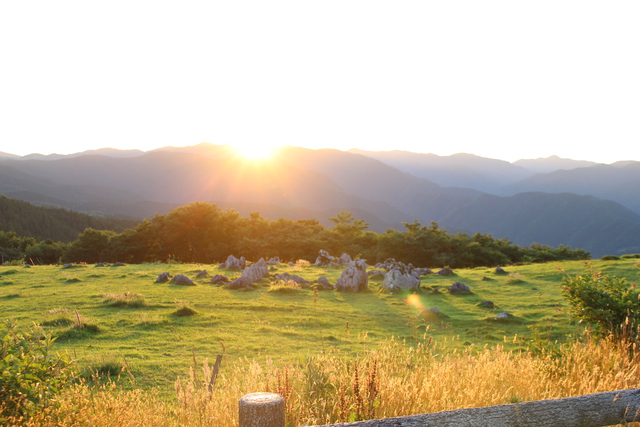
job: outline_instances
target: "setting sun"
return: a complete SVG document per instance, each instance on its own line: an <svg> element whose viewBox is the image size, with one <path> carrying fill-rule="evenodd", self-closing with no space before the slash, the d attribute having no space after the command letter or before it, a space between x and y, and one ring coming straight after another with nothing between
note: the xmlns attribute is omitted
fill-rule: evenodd
<svg viewBox="0 0 640 427"><path fill-rule="evenodd" d="M231 146L234 151L243 158L256 161L269 159L273 155L277 148L276 146L271 144L258 142L252 143L239 142L237 143L232 143Z"/></svg>

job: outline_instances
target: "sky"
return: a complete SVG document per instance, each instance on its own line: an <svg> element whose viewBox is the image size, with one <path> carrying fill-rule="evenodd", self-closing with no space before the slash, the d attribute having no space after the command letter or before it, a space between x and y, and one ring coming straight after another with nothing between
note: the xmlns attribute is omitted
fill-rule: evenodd
<svg viewBox="0 0 640 427"><path fill-rule="evenodd" d="M148 150L164 146L187 146L206 142L244 147L293 145L311 148L357 148L374 151L401 150L447 155L462 152L509 161L554 156L607 163L640 158L640 1L542 0L534 1L346 1L118 1L0 1L0 151L15 154L65 154L105 147Z"/></svg>

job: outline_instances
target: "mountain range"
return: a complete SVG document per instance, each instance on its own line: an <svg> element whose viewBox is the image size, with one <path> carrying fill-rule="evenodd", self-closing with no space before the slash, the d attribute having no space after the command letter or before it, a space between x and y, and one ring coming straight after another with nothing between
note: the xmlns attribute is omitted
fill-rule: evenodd
<svg viewBox="0 0 640 427"><path fill-rule="evenodd" d="M0 152L0 194L42 206L59 207L106 217L137 219L167 212L175 207L195 201L212 202L223 208L232 208L244 215L256 210L269 219L284 217L293 219L316 218L326 225L332 224L327 218L345 209L368 222L371 230L381 232L388 228L402 229L402 223L416 219L426 225L435 221L452 232L485 233L525 246L536 243L554 246L562 244L591 251L593 256L640 252L640 203L635 190L640 182L640 162L620 162L609 165L552 157L544 159L522 160L513 163L466 154L443 156L402 151L316 150L289 146L280 148L269 161L256 162L243 159L228 146L203 143L189 147L166 147L151 151L103 149L67 155L30 155L22 157Z"/></svg>

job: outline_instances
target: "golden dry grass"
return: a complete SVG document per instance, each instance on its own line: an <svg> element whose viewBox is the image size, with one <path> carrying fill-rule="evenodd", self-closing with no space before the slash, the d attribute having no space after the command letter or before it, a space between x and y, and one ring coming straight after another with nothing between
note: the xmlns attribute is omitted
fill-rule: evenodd
<svg viewBox="0 0 640 427"><path fill-rule="evenodd" d="M257 391L270 391L282 394L286 400L288 426L334 423L369 418L379 418L570 396L637 387L639 380L640 353L613 341L588 339L565 346L562 357L536 356L528 352L509 352L499 346L444 353L443 348L426 341L410 347L392 340L367 351L363 357L352 359L340 354L318 354L295 365L279 366L268 360L264 363L246 360L231 366L224 366L210 394L208 385L213 371L207 362L197 369L192 369L188 378L178 379L175 384L176 400L167 402L154 392L122 391L113 383L100 386L78 385L62 393L56 406L44 410L28 421L14 420L10 425L45 426L237 426L238 399L245 394Z"/></svg>

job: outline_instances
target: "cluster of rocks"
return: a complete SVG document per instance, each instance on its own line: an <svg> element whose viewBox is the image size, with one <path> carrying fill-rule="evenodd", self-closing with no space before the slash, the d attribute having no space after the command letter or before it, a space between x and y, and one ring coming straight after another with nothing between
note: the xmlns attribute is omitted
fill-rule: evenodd
<svg viewBox="0 0 640 427"><path fill-rule="evenodd" d="M239 259L232 255L229 255L227 259L224 263L219 264L219 268L222 268L230 270L244 270L246 266L246 261L244 256Z"/></svg>
<svg viewBox="0 0 640 427"><path fill-rule="evenodd" d="M387 271L377 270L369 272L371 277L384 277L382 285L383 289L392 291L409 290L415 290L419 288L420 284L420 276L433 273L427 268L415 268L411 263L407 264L397 261L393 258L389 258L383 262L377 263L374 267L378 269L382 268Z"/></svg>
<svg viewBox="0 0 640 427"><path fill-rule="evenodd" d="M305 279L300 276L296 275L292 275L287 272L284 272L280 274L276 274L272 276L275 281L294 282L302 288L309 288L314 287L314 284L316 284L315 288L321 290L331 290L335 288L333 286L325 276L320 276L317 280L311 281Z"/></svg>
<svg viewBox="0 0 640 427"><path fill-rule="evenodd" d="M229 286L232 289L246 289L250 288L252 284L264 278L269 276L269 272L267 264L263 257L259 261L244 269L241 276L230 283Z"/></svg>
<svg viewBox="0 0 640 427"><path fill-rule="evenodd" d="M300 276L294 275L292 275L287 272L282 272L284 273L272 275L274 276L272 277L277 281L282 281L287 282L292 281L296 283L302 287L308 287L313 282L308 281Z"/></svg>
<svg viewBox="0 0 640 427"><path fill-rule="evenodd" d="M321 249L315 262L313 265L318 266L324 266L332 268L346 267L350 265L353 260L348 254L344 253L339 257L335 257L330 255L326 250Z"/></svg>

